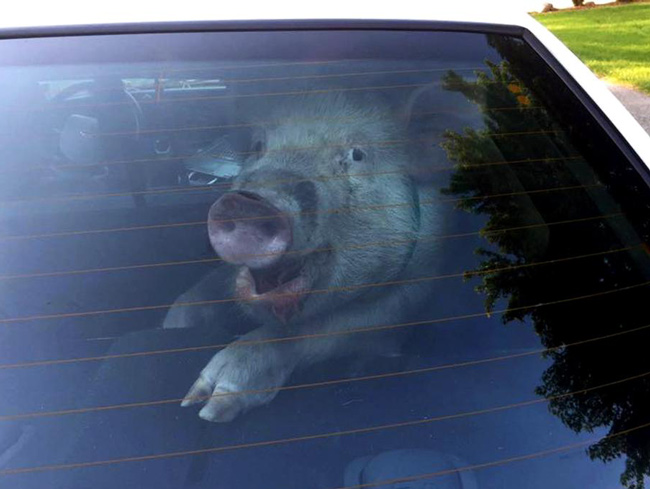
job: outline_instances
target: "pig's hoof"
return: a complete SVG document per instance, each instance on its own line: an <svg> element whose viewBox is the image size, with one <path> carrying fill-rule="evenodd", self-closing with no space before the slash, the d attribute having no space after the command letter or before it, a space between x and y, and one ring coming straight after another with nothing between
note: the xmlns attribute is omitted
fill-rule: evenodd
<svg viewBox="0 0 650 489"><path fill-rule="evenodd" d="M229 422L250 409L265 405L273 399L278 389L285 382L287 369L281 368L271 360L276 358L264 351L246 355L241 347L229 347L217 353L203 370L182 401L181 406L185 407L200 404L204 404L198 415L203 419L215 422Z"/></svg>
<svg viewBox="0 0 650 489"><path fill-rule="evenodd" d="M212 392L212 388L209 382L201 376L193 385L188 392L184 398L181 404L182 407L187 407L196 404L208 401L211 396Z"/></svg>
<svg viewBox="0 0 650 489"><path fill-rule="evenodd" d="M237 393L223 392L215 391L212 398L199 412L199 417L207 421L216 422L230 422L245 411L245 404L238 398Z"/></svg>
<svg viewBox="0 0 650 489"><path fill-rule="evenodd" d="M190 389L181 403L181 407L186 407L201 403L205 403L204 407L200 410L199 415L202 419L213 422L227 422L231 421L246 410L245 404L242 398L243 393L220 385L215 386L201 375Z"/></svg>

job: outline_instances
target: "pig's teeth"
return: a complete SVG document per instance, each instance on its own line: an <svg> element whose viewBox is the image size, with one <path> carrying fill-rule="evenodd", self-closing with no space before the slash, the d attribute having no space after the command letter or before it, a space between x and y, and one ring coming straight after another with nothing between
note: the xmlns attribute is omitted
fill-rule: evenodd
<svg viewBox="0 0 650 489"><path fill-rule="evenodd" d="M238 297L255 298L258 296L255 283L250 271L247 267L243 267L237 276L235 281L235 285Z"/></svg>

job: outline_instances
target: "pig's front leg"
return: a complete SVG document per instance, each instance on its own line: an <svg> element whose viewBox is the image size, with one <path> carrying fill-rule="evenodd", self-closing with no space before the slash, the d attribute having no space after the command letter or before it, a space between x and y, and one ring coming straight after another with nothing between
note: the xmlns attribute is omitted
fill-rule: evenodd
<svg viewBox="0 0 650 489"><path fill-rule="evenodd" d="M228 422L252 408L267 404L276 396L278 387L283 386L299 362L297 352L300 349L296 341L279 341L277 329L266 327L261 327L247 334L215 355L203 370L185 397L181 405L186 406L201 403L205 403L198 416L206 420L216 422Z"/></svg>

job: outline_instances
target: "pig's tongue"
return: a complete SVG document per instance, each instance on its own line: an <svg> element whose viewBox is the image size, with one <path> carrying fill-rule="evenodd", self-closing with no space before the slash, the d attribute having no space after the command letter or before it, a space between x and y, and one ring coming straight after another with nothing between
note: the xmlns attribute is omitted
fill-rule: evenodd
<svg viewBox="0 0 650 489"><path fill-rule="evenodd" d="M258 301L269 307L274 314L283 322L287 322L299 309L300 302L309 285L308 281L303 274L299 263L279 267L275 267L271 269L253 270L247 267L242 267L238 275L236 283L237 295L240 299Z"/></svg>

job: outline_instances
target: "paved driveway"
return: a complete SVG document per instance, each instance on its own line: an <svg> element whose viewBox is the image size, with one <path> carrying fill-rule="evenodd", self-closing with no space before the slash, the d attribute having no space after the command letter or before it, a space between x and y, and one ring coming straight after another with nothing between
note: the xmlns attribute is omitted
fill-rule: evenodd
<svg viewBox="0 0 650 489"><path fill-rule="evenodd" d="M626 107L639 122L650 135L650 96L635 90L616 85L609 85L609 87L612 92Z"/></svg>

